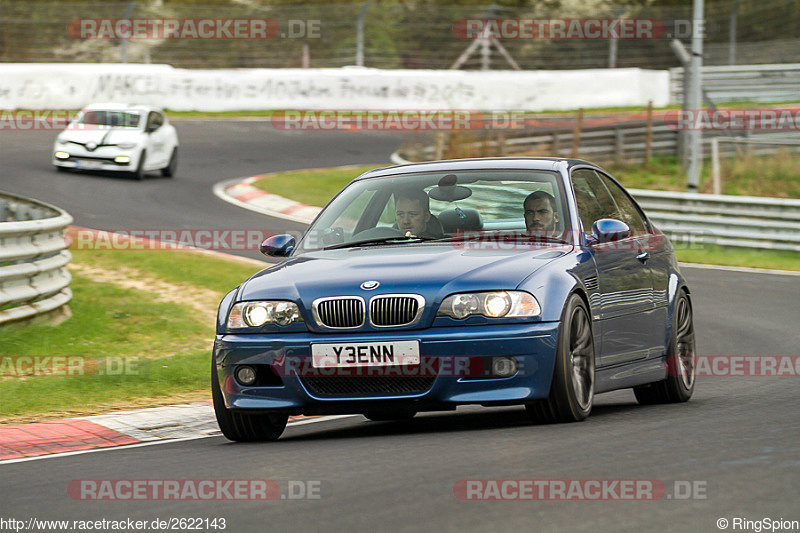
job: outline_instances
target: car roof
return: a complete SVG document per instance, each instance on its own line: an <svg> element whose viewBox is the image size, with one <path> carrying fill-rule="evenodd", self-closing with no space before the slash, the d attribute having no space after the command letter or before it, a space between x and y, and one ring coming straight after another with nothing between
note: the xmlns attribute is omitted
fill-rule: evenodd
<svg viewBox="0 0 800 533"><path fill-rule="evenodd" d="M393 175L409 174L423 172L461 171L470 170L537 170L556 171L562 167L569 168L580 165L586 165L602 170L599 166L587 161L578 159L550 157L492 157L488 158L479 158L447 160L406 164L388 167L373 169L357 177L353 181Z"/></svg>
<svg viewBox="0 0 800 533"><path fill-rule="evenodd" d="M84 107L83 110L88 110L95 111L99 110L112 111L143 111L141 112L157 111L161 112L161 109L152 106L139 104L115 103L96 103L90 104Z"/></svg>

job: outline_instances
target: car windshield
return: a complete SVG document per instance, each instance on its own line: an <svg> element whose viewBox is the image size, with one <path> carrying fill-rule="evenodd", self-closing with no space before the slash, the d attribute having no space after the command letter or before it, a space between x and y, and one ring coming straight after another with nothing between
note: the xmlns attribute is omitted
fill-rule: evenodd
<svg viewBox="0 0 800 533"><path fill-rule="evenodd" d="M137 112L108 110L92 110L88 111L84 111L78 120L78 124L115 127L138 128L140 121L140 114Z"/></svg>
<svg viewBox="0 0 800 533"><path fill-rule="evenodd" d="M470 170L406 174L360 180L350 184L329 204L310 228L298 246L298 251L340 248L351 246L370 246L437 241L445 242L494 231L506 237L537 236L539 241L562 242L569 233L569 218L560 177L556 172L523 170Z"/></svg>

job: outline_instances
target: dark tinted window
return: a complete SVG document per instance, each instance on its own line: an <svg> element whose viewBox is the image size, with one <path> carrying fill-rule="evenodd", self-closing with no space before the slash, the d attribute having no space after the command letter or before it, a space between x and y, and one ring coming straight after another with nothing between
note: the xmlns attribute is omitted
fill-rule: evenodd
<svg viewBox="0 0 800 533"><path fill-rule="evenodd" d="M588 169L579 169L572 172L572 184L575 195L579 218L582 222L584 230L587 234L591 234L593 224L597 219L610 218L620 219L620 214L611 196L595 171Z"/></svg>
<svg viewBox="0 0 800 533"><path fill-rule="evenodd" d="M641 214L637 208L622 188L614 182L607 176L601 174L604 183L611 194L622 216L621 220L627 224L633 232L645 232L645 224Z"/></svg>

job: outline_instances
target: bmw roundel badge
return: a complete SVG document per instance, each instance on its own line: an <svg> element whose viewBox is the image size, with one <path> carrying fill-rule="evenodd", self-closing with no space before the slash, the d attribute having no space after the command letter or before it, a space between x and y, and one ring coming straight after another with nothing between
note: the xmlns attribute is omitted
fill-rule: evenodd
<svg viewBox="0 0 800 533"><path fill-rule="evenodd" d="M365 290L372 290L377 288L380 284L378 281L370 280L371 281L366 281L362 283L360 287Z"/></svg>

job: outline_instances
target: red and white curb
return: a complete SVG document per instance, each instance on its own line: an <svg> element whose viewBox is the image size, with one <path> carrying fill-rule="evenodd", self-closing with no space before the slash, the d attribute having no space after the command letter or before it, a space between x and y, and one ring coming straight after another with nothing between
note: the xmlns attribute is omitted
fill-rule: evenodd
<svg viewBox="0 0 800 533"><path fill-rule="evenodd" d="M251 185L255 181L264 177L264 175L257 175L249 178L229 180L216 184L213 188L214 194L221 199L232 204L270 216L284 219L305 224L310 224L320 211L320 207L306 205L283 197L278 195L266 192Z"/></svg>
<svg viewBox="0 0 800 533"><path fill-rule="evenodd" d="M41 458L85 453L122 446L134 446L190 440L221 436L210 400L203 402L149 408L67 419L10 426L0 426L0 465L25 461ZM296 416L290 417L288 427L353 416L349 415L314 417Z"/></svg>

